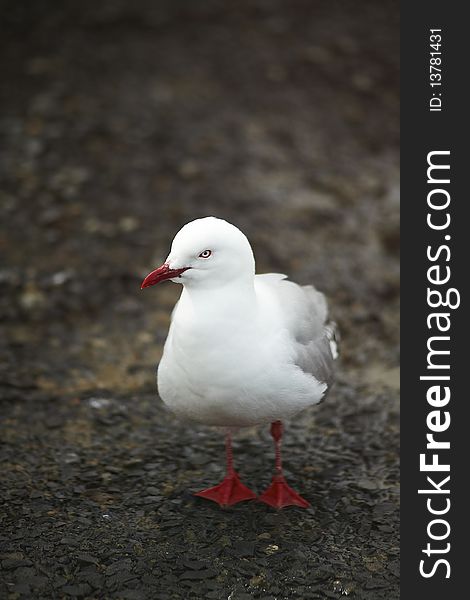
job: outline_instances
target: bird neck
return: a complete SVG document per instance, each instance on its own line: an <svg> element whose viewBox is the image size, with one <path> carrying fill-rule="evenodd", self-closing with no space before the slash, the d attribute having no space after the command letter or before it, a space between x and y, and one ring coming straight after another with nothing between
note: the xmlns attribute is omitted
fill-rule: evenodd
<svg viewBox="0 0 470 600"><path fill-rule="evenodd" d="M200 317L204 315L214 322L219 316L223 319L231 318L238 319L246 318L255 313L256 307L256 297L253 279L249 280L238 280L226 283L218 287L214 287L209 289L196 286L184 286L181 298L181 303L185 305L193 315Z"/></svg>

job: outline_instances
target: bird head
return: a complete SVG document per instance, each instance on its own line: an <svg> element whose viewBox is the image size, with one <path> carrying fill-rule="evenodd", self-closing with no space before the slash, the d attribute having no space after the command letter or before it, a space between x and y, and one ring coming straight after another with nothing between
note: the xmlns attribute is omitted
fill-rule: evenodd
<svg viewBox="0 0 470 600"><path fill-rule="evenodd" d="M172 244L170 253L162 265L147 275L141 285L141 289L148 287L165 280L169 280L192 287L217 288L235 281L252 280L255 270L255 264L252 250L247 238L238 228L224 220L213 217L206 217L187 223L176 235Z"/></svg>

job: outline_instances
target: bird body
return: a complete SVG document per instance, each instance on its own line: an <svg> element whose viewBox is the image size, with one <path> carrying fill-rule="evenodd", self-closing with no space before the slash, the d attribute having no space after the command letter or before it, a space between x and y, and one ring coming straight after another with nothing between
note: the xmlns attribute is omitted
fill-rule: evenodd
<svg viewBox="0 0 470 600"><path fill-rule="evenodd" d="M306 507L310 505L288 486L282 475L280 448L283 420L324 399L332 383L336 352L334 323L328 321L327 300L312 286L301 286L276 273L255 275L255 262L252 249L245 235L237 228L224 220L207 217L187 223L175 236L170 253L163 265L149 274L142 283L143 288L168 279L183 284L183 291L172 315L170 328L158 370L158 389L163 402L179 416L201 423L227 428L227 476L221 484L197 494L225 505L256 497L239 479L233 468L230 431L234 428L272 422L271 432L276 445L276 473L272 485L259 499L277 508L291 504Z"/></svg>
<svg viewBox="0 0 470 600"><path fill-rule="evenodd" d="M301 410L320 401L327 390L328 382L311 372L302 369L301 363L309 352L309 342L316 351L323 345L324 357L311 352L311 359L317 361L319 374L324 372L322 365L333 361L330 345L321 342L329 334L324 325L326 308L323 296L311 288L303 288L286 280L282 274L256 275L252 283L245 286L226 285L205 295L185 288L172 316L170 329L158 371L158 388L163 401L178 415L209 425L240 427L269 422L292 416ZM304 331L298 323L301 318L310 331ZM309 308L316 313L305 314ZM303 344L302 333L306 340Z"/></svg>

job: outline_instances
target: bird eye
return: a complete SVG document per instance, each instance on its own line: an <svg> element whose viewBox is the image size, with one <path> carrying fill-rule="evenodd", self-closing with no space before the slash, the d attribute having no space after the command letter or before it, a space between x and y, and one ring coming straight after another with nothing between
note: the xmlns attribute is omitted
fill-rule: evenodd
<svg viewBox="0 0 470 600"><path fill-rule="evenodd" d="M205 250L199 254L199 258L207 259L208 258L212 255L212 251L210 250Z"/></svg>

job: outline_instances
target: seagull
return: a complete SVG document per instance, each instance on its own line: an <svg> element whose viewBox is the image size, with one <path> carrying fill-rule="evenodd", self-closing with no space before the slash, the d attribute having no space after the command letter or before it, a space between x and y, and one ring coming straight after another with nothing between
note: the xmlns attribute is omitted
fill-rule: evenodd
<svg viewBox="0 0 470 600"><path fill-rule="evenodd" d="M146 276L141 285L141 290L166 280L182 284L182 293L173 311L169 331L158 368L158 392L164 403L178 416L191 421L225 429L226 475L221 483L194 494L225 507L246 500L256 499L257 495L242 483L233 463L232 432L242 427L269 424L275 448L275 470L271 485L257 500L279 509L291 505L306 508L311 505L288 485L283 473L281 455L282 421L324 400L333 382L335 360L337 356L337 329L335 323L329 320L325 296L312 286L302 286L288 280L285 274L255 274L255 259L249 240L237 227L224 220L213 217L205 217L190 222L183 226L173 240L170 253L164 263Z"/></svg>

